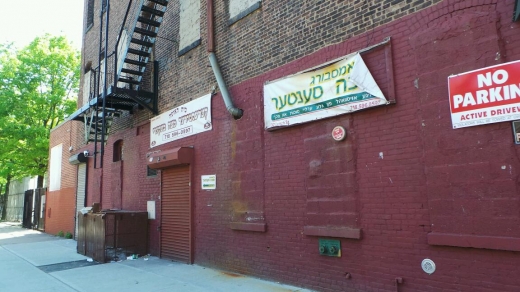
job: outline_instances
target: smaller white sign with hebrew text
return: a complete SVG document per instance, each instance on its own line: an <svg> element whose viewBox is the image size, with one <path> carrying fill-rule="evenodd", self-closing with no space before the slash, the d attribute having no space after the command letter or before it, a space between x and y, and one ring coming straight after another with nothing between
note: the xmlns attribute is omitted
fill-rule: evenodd
<svg viewBox="0 0 520 292"><path fill-rule="evenodd" d="M177 140L203 132L212 130L211 113L211 94L203 96L171 110L151 119L150 148L152 148L169 142Z"/></svg>

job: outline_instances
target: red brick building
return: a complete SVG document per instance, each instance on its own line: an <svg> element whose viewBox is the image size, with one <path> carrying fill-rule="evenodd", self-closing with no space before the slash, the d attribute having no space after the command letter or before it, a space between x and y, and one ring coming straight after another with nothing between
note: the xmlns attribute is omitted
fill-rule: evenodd
<svg viewBox="0 0 520 292"><path fill-rule="evenodd" d="M77 123L66 122L51 131L50 150L49 184L46 199L45 228L45 232L51 234L56 235L60 232L74 234L76 193L77 189L77 166L69 164L69 157L75 153L82 146L81 129L80 125Z"/></svg>
<svg viewBox="0 0 520 292"><path fill-rule="evenodd" d="M100 1L86 0L82 87L78 112L51 134L51 147L62 144L61 190L47 193L47 232L73 228L76 169L67 162L72 155L88 151L86 174L86 206L99 201L103 209L154 211L155 219L149 219L148 251L153 255L232 271L323 291L519 291L520 253L519 146L515 143L513 122L516 118L515 83L507 93L492 89L473 98L462 93L458 105L450 104L449 76L520 60L520 23L515 21L515 0L303 1L137 1L128 8L126 1L109 1L109 29ZM292 85L301 72L316 72L313 102L301 100L317 113L321 105L317 87L326 81L325 65L358 51L387 102L375 105L364 101L338 115L319 117L294 125L282 114L291 115L298 108L298 95L266 95L267 88L276 82ZM498 122L491 117L469 127L472 115L452 121L457 106L473 107L481 114L492 100L507 100L508 114ZM102 110L104 98L107 110L104 136L93 124L96 104ZM484 71L478 85L506 82L502 67L494 67L488 81ZM265 122L278 116L265 114L274 107L283 118L270 129ZM333 140L332 131L338 125L347 132L344 141ZM107 143L84 143L82 129L95 132L89 138ZM100 73L106 72L107 94L99 90ZM216 82L215 62L220 66L223 83ZM201 129L189 123L204 118L208 119ZM335 83L331 94L339 94L341 86ZM229 95L228 105L222 99L227 87ZM329 77L343 73L338 66ZM209 98L202 106L192 104ZM138 31L152 26L152 32ZM364 87L355 83L352 90ZM159 169L155 174L147 166Z"/></svg>

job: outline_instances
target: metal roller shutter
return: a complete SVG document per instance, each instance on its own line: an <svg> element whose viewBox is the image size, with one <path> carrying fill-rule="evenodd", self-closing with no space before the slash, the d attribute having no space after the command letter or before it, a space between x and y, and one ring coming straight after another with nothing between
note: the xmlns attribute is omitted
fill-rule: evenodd
<svg viewBox="0 0 520 292"><path fill-rule="evenodd" d="M161 216L161 257L191 264L191 212L190 183L189 166L183 166L162 170L162 177Z"/></svg>
<svg viewBox="0 0 520 292"><path fill-rule="evenodd" d="M78 165L77 189L76 198L76 211L75 216L76 220L75 231L75 238L77 241L78 231L78 223L77 212L81 210L85 205L86 182L87 168L87 164L86 163L82 163Z"/></svg>

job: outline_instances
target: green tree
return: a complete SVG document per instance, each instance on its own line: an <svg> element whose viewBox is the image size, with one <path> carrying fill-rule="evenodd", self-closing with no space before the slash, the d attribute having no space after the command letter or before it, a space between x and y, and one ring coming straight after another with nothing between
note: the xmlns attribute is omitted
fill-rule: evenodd
<svg viewBox="0 0 520 292"><path fill-rule="evenodd" d="M5 182L4 190L8 189L10 180L27 176L39 176L38 187L43 187L43 178L48 166L49 140L50 130L65 120L76 108L79 83L80 55L69 43L65 37L45 35L36 38L27 46L22 49L17 50L8 45L0 45L0 145L0 180ZM5 205L7 190L4 194L4 200L0 200ZM1 218L5 218L4 211Z"/></svg>

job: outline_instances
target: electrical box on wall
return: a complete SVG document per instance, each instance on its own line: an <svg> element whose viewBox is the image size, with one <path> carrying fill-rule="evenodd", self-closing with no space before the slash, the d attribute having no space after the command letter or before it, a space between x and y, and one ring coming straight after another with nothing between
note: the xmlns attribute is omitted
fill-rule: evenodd
<svg viewBox="0 0 520 292"><path fill-rule="evenodd" d="M512 122L512 126L513 132L514 142L516 145L520 145L520 121L514 121Z"/></svg>
<svg viewBox="0 0 520 292"><path fill-rule="evenodd" d="M340 242L339 240L323 239L319 239L319 249L320 255L326 256L337 257L341 257L341 247Z"/></svg>
<svg viewBox="0 0 520 292"><path fill-rule="evenodd" d="M154 201L147 201L147 207L148 215L148 219L156 219L156 202Z"/></svg>

